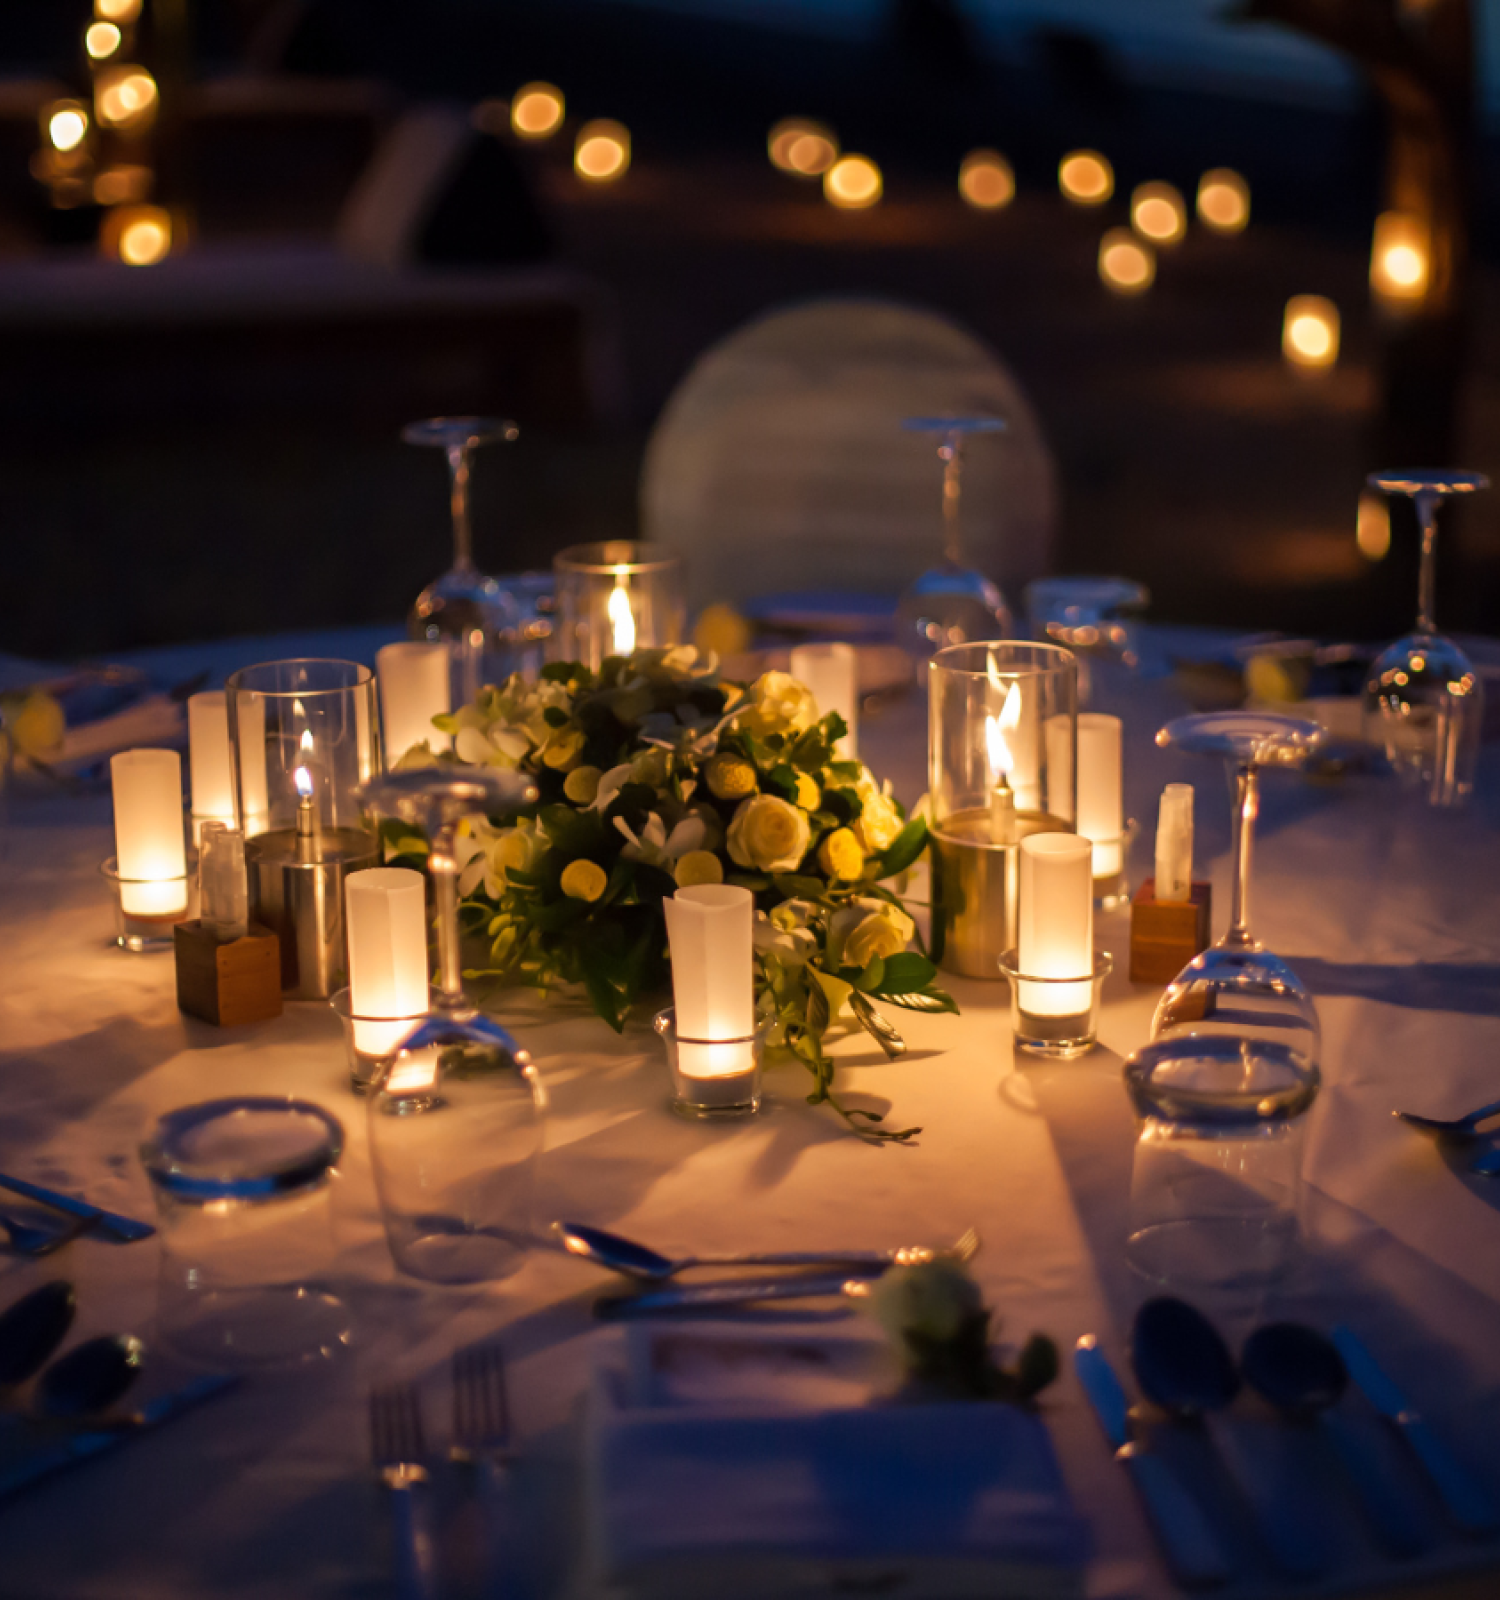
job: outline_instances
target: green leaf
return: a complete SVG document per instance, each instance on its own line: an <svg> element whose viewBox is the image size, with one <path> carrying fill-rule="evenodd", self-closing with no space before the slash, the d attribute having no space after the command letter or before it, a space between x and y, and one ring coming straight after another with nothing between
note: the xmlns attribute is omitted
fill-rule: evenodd
<svg viewBox="0 0 1500 1600"><path fill-rule="evenodd" d="M879 990L884 975L886 964L885 959L876 954L854 981L856 988L868 992L875 992Z"/></svg>
<svg viewBox="0 0 1500 1600"><path fill-rule="evenodd" d="M914 952L900 952L886 959L884 976L877 992L885 997L921 991L929 986L936 974L936 967L930 959Z"/></svg>
<svg viewBox="0 0 1500 1600"><path fill-rule="evenodd" d="M827 886L823 880L812 876L788 873L774 875L773 881L777 890L788 898L804 897L818 899L826 892Z"/></svg>
<svg viewBox="0 0 1500 1600"><path fill-rule="evenodd" d="M770 887L770 880L763 875L753 874L732 874L725 880L730 885L749 889L753 893L758 893Z"/></svg>
<svg viewBox="0 0 1500 1600"><path fill-rule="evenodd" d="M565 897L535 909L531 914L531 921L544 932L555 933L570 927L585 915L589 908L587 902Z"/></svg>
<svg viewBox="0 0 1500 1600"><path fill-rule="evenodd" d="M830 787L824 789L822 800L823 808L833 813L841 825L852 823L859 817L862 809L862 803L855 789L847 787Z"/></svg>
<svg viewBox="0 0 1500 1600"><path fill-rule="evenodd" d="M928 989L921 991L882 994L881 998L892 1005L918 1012L959 1014L959 1007L951 995L939 989Z"/></svg>
<svg viewBox="0 0 1500 1600"><path fill-rule="evenodd" d="M763 785L768 791L789 802L795 802L797 790L797 770L787 762L780 762L763 776Z"/></svg>
<svg viewBox="0 0 1500 1600"><path fill-rule="evenodd" d="M590 676L581 662L555 662L546 664L541 668L539 676L542 681L546 681L566 683L575 676L586 680Z"/></svg>
<svg viewBox="0 0 1500 1600"><path fill-rule="evenodd" d="M821 985L814 981L808 984L806 1010L806 1027L815 1040L819 1040L828 1027L830 1019L829 1003Z"/></svg>
<svg viewBox="0 0 1500 1600"><path fill-rule="evenodd" d="M857 761L836 760L829 763L827 770L831 778L842 784L849 785L856 784L861 774L861 763Z"/></svg>
<svg viewBox="0 0 1500 1600"><path fill-rule="evenodd" d="M560 728L566 725L569 720L568 712L557 706L549 706L544 709L543 714L544 721L552 728Z"/></svg>
<svg viewBox="0 0 1500 1600"><path fill-rule="evenodd" d="M915 862L928 842L928 833L925 819L918 817L909 822L882 855L879 860L878 877L885 878L893 876L905 870Z"/></svg>
<svg viewBox="0 0 1500 1600"><path fill-rule="evenodd" d="M584 984L594 1011L618 1033L622 1031L626 1014L629 1008L629 1000L613 980L603 952L595 945L585 944L579 952Z"/></svg>

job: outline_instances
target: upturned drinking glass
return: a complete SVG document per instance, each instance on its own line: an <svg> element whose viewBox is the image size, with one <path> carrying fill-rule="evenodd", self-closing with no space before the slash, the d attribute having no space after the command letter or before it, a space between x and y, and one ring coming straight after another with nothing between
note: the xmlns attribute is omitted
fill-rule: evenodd
<svg viewBox="0 0 1500 1600"><path fill-rule="evenodd" d="M1462 805L1471 793L1484 716L1483 685L1470 660L1455 642L1438 633L1434 620L1437 511L1442 499L1490 487L1487 476L1475 472L1419 470L1377 472L1368 478L1369 487L1413 499L1421 532L1421 557L1417 619L1413 632L1395 641L1374 662L1365 690L1366 736L1384 746L1388 760L1405 786L1424 791L1429 804L1444 808Z"/></svg>
<svg viewBox="0 0 1500 1600"><path fill-rule="evenodd" d="M1100 685L1094 679L1107 675L1112 667L1134 672L1140 665L1132 632L1132 618L1149 604L1149 591L1141 583L1118 577L1056 576L1037 580L1028 585L1023 596L1032 637L1063 645L1079 656L1079 705L1091 704Z"/></svg>
<svg viewBox="0 0 1500 1600"><path fill-rule="evenodd" d="M401 432L404 442L443 449L449 469L453 562L450 568L420 593L410 614L408 632L413 639L449 643L453 658L453 705L460 706L471 702L485 682L502 682L512 670L522 622L521 605L497 579L482 574L474 563L469 491L472 450L499 439L510 443L519 435L515 424L505 419L476 417L436 417L408 424Z"/></svg>
<svg viewBox="0 0 1500 1600"><path fill-rule="evenodd" d="M938 455L942 465L941 505L944 542L942 562L922 572L906 590L898 603L897 640L920 657L965 642L1008 638L1012 631L1010 614L1000 589L991 579L965 561L960 517L964 442L969 435L1000 432L1008 426L1003 419L991 416L910 417L901 424L905 430L939 435Z"/></svg>
<svg viewBox="0 0 1500 1600"><path fill-rule="evenodd" d="M1194 957L1167 989L1153 1017L1151 1039L1223 1037L1264 1042L1294 1061L1316 1069L1321 1051L1320 1025L1314 999L1293 970L1253 935L1248 921L1255 824L1259 803L1259 773L1266 766L1296 767L1321 746L1326 732L1316 723L1283 715L1248 711L1229 711L1180 717L1157 733L1158 745L1226 759L1234 796L1231 908L1229 929L1211 948Z"/></svg>

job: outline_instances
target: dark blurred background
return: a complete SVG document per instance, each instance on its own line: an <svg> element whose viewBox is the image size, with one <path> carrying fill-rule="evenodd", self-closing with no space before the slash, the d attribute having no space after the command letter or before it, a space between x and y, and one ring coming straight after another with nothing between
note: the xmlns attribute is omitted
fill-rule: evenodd
<svg viewBox="0 0 1500 1600"><path fill-rule="evenodd" d="M51 657L318 623L396 620L447 559L441 458L398 443L400 423L428 413L506 413L522 426L517 444L479 458L474 485L477 556L493 572L543 566L561 545L637 532L639 470L652 425L696 356L765 309L824 294L879 294L934 308L986 340L1027 390L1056 459L1062 504L1053 564L1062 572L1121 571L1150 585L1156 617L1385 638L1409 623L1415 588L1415 534L1397 513L1388 552L1355 540L1363 475L1384 465L1461 464L1500 473L1500 300L1493 10L1465 0L1031 0L99 0L7 0L0 44L1 650ZM1192 224L1143 296L1112 294L1095 265L1104 229L1126 223L1136 183L1168 180L1192 203L1201 173L1235 168L1253 195L1250 227L1226 237ZM882 167L884 200L844 212L767 160L767 130L791 113L815 117ZM1500 580L1500 501L1490 496L1453 516L1441 554L1440 621L1490 631ZM1374 218L1393 209L1420 217L1430 246L1429 285L1419 303L1383 305L1369 285ZM1282 358L1284 304L1303 292L1331 297L1343 317L1338 363L1310 374ZM629 127L631 162L617 182L588 183L572 165L578 127L603 116ZM1078 146L1103 150L1115 168L1115 197L1099 208L1072 207L1058 194L1058 158ZM965 205L956 183L961 159L978 145L1005 152L1017 197L992 212ZM567 118L550 139L517 138L509 101L535 79L563 90ZM122 60L149 71L155 99L109 128L100 114ZM131 267L130 220L155 206L172 241L164 260ZM49 117L70 100L93 112L88 139L71 154L49 143ZM104 22L120 32L109 53L91 58L85 31Z"/></svg>

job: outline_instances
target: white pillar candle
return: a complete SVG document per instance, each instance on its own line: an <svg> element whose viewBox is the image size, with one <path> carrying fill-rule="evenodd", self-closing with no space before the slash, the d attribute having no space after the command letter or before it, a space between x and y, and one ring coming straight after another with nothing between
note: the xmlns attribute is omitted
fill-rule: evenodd
<svg viewBox="0 0 1500 1600"><path fill-rule="evenodd" d="M386 645L375 654L384 729L384 752L387 769L392 768L409 749L425 740L435 752L451 746L451 737L432 727L432 717L451 711L451 658L448 646L441 642L409 641Z"/></svg>
<svg viewBox="0 0 1500 1600"><path fill-rule="evenodd" d="M1021 1009L1039 1016L1077 1016L1090 1010L1092 1004L1093 942L1093 898L1092 845L1081 835L1047 831L1021 840L1017 958L1020 972L1037 978L1081 980L1077 982L1021 983Z"/></svg>
<svg viewBox="0 0 1500 1600"><path fill-rule="evenodd" d="M1155 847L1155 871L1154 894L1157 901L1184 902L1191 898L1194 839L1194 790L1190 784L1174 783L1166 786L1162 793Z"/></svg>
<svg viewBox="0 0 1500 1600"><path fill-rule="evenodd" d="M376 868L349 873L345 888L351 1015L357 1019L409 1019L423 1015L428 1007L428 952L424 875L411 869ZM354 1047L364 1055L379 1056L393 1051L413 1025L409 1020L385 1021L354 1020Z"/></svg>
<svg viewBox="0 0 1500 1600"><path fill-rule="evenodd" d="M269 828L269 800L266 743L266 701L258 695L242 692L237 695L238 737L238 789L237 824L247 840Z"/></svg>
<svg viewBox="0 0 1500 1600"><path fill-rule="evenodd" d="M123 911L129 916L168 917L185 912L187 901L186 861L182 805L181 758L175 750L137 749L119 753L110 758L117 862Z"/></svg>
<svg viewBox="0 0 1500 1600"><path fill-rule="evenodd" d="M1095 878L1109 878L1123 871L1122 724L1120 718L1100 713L1079 713L1077 720L1077 832L1092 842L1092 873Z"/></svg>
<svg viewBox="0 0 1500 1600"><path fill-rule="evenodd" d="M754 1078L753 897L747 889L726 885L705 885L681 889L663 903L669 938L676 1017L678 1072L686 1078L714 1081L702 1098L732 1103L749 1096L744 1086Z"/></svg>
<svg viewBox="0 0 1500 1600"><path fill-rule="evenodd" d="M817 703L820 716L834 711L842 717L848 728L847 735L837 744L837 754L846 759L857 759L858 726L857 653L852 645L833 642L800 645L791 650L789 666L791 676L807 686Z"/></svg>
<svg viewBox="0 0 1500 1600"><path fill-rule="evenodd" d="M225 691L202 691L188 698L190 754L191 806L194 843L200 843L202 826L205 821L219 821L232 828L235 824L234 792Z"/></svg>

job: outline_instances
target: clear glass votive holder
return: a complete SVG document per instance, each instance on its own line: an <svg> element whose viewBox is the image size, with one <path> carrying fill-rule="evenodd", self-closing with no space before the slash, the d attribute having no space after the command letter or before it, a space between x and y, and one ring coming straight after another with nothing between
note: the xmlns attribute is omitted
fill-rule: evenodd
<svg viewBox="0 0 1500 1600"><path fill-rule="evenodd" d="M596 671L608 656L628 656L636 650L676 645L682 639L686 623L683 563L678 553L660 543L613 540L568 547L554 556L555 614L548 650L553 661L578 661Z"/></svg>
<svg viewBox="0 0 1500 1600"><path fill-rule="evenodd" d="M183 876L162 880L138 880L121 878L118 867L118 858L112 856L101 864L101 874L109 885L114 909L116 946L136 954L166 951L173 949L175 925L198 916L198 879L195 860L189 860L187 872Z"/></svg>
<svg viewBox="0 0 1500 1600"><path fill-rule="evenodd" d="M1133 1054L1124 1065L1124 1081L1140 1120L1134 1161L1126 1255L1131 1268L1153 1284L1191 1292L1261 1289L1281 1278L1296 1259L1301 1233L1301 1169L1307 1114L1319 1089L1319 1069L1284 1043L1246 1036L1216 1035L1162 1039Z"/></svg>
<svg viewBox="0 0 1500 1600"><path fill-rule="evenodd" d="M730 1120L757 1114L761 1103L761 1078L765 1039L770 1027L770 1020L762 1020L752 1035L729 1041L706 1041L682 1039L676 1033L675 1008L665 1008L653 1018L653 1028L662 1041L672 1081L671 1110L691 1120Z"/></svg>
<svg viewBox="0 0 1500 1600"><path fill-rule="evenodd" d="M1117 910L1129 902L1131 891L1129 879L1129 853L1138 831L1135 819L1128 819L1117 838L1093 841L1093 874L1094 902L1097 910L1107 913Z"/></svg>
<svg viewBox="0 0 1500 1600"><path fill-rule="evenodd" d="M1095 1047L1102 984L1114 967L1111 952L1095 951L1092 976L1058 977L1023 974L1018 967L1018 950L1010 949L999 958L1000 973L1010 982L1012 1022L1016 1046L1031 1054L1060 1059L1076 1057Z"/></svg>
<svg viewBox="0 0 1500 1600"><path fill-rule="evenodd" d="M331 1189L345 1141L340 1122L315 1103L287 1096L249 1096L214 1100L174 1110L160 1119L140 1150L161 1221L160 1318L164 1340L183 1356L214 1368L272 1368L334 1357L349 1340L349 1319L344 1304L326 1285L334 1254Z"/></svg>
<svg viewBox="0 0 1500 1600"><path fill-rule="evenodd" d="M357 1094L364 1094L371 1088L386 1060L428 1017L442 997L441 989L429 985L429 1010L402 1017L356 1015L352 1010L352 993L348 987L339 988L329 999L329 1004L341 1021L352 1090Z"/></svg>

